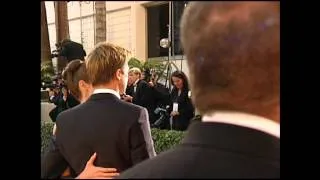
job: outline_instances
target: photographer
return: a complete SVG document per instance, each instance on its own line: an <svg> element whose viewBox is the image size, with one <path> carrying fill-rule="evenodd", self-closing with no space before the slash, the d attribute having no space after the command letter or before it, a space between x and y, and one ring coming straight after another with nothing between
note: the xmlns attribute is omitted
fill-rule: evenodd
<svg viewBox="0 0 320 180"><path fill-rule="evenodd" d="M69 92L69 91L65 85L61 84L57 84L53 90L49 92L50 100L50 102L55 104L56 106L55 108L50 111L49 115L53 122L55 122L58 115L65 110L73 107L79 104L79 103Z"/></svg>
<svg viewBox="0 0 320 180"><path fill-rule="evenodd" d="M51 58L59 57L60 56L61 48L61 43L56 43L55 46L56 46L56 50L53 50L51 56Z"/></svg>
<svg viewBox="0 0 320 180"><path fill-rule="evenodd" d="M57 49L52 52L52 57L57 57L61 56L65 58L66 58L68 63L73 60L77 59L84 60L84 58L86 55L86 53L82 45L76 42L72 41L68 39L64 39L61 43L55 45Z"/></svg>
<svg viewBox="0 0 320 180"><path fill-rule="evenodd" d="M167 106L171 103L169 89L167 88L162 84L158 82L158 80L159 76L154 72L150 75L149 85L153 92L155 100L156 106L157 107L154 112L157 120L152 124L152 127L156 128L165 129L165 128L169 129L169 117L170 119L169 109L167 109L171 106Z"/></svg>

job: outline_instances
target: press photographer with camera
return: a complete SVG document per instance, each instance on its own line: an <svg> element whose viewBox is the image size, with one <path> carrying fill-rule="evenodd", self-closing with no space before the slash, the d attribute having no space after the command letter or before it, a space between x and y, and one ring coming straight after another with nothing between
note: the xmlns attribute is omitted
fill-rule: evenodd
<svg viewBox="0 0 320 180"><path fill-rule="evenodd" d="M52 91L51 89L49 92L50 102L55 104L56 106L55 108L50 111L49 115L52 121L55 122L58 115L65 110L73 107L79 104L79 101L75 99L75 98L69 91L62 81L63 80L58 80L58 81L57 85L55 82L55 86Z"/></svg>
<svg viewBox="0 0 320 180"><path fill-rule="evenodd" d="M59 56L66 58L66 59L68 63L73 60L79 59L83 61L86 55L86 53L82 45L69 39L64 39L61 43L57 43L56 46L57 49L53 51L52 52L52 57L61 57Z"/></svg>

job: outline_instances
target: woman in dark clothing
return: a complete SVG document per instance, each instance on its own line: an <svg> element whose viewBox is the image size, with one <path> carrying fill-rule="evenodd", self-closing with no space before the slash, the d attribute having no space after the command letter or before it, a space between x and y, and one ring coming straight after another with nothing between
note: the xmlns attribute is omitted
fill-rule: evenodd
<svg viewBox="0 0 320 180"><path fill-rule="evenodd" d="M171 76L171 82L174 87L173 88L170 95L171 102L172 102L170 107L173 126L171 127L175 130L179 130L182 131L186 130L190 122L190 121L194 116L194 107L189 96L189 90L188 81L186 75L181 71L175 71Z"/></svg>

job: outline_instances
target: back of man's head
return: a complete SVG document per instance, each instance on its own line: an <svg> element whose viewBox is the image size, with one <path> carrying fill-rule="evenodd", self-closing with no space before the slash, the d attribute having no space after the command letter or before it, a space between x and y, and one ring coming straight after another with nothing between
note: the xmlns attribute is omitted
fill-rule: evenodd
<svg viewBox="0 0 320 180"><path fill-rule="evenodd" d="M279 109L280 79L280 7L279 2L242 2L191 2L185 9L181 22L181 39L183 48L188 60L193 101L197 109L203 114L210 113L215 110L232 110L255 114L278 120L280 118L274 115L275 111Z"/></svg>
<svg viewBox="0 0 320 180"><path fill-rule="evenodd" d="M123 68L127 60L128 51L125 49L119 46L114 45L109 43L100 43L96 45L96 46L90 53L87 57L86 62L86 66L89 80L92 84L93 86L104 85L110 82L114 78L115 78L117 70Z"/></svg>
<svg viewBox="0 0 320 180"><path fill-rule="evenodd" d="M63 46L67 44L68 43L72 42L70 39L66 38L67 39L63 39L60 44Z"/></svg>

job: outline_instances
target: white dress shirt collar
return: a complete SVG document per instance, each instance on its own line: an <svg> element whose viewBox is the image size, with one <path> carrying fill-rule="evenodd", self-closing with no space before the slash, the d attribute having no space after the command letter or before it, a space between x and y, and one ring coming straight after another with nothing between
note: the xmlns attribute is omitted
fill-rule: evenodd
<svg viewBox="0 0 320 180"><path fill-rule="evenodd" d="M264 132L274 136L280 138L280 124L277 123L269 119L262 117L250 114L235 112L216 112L209 115L204 115L202 119L203 122L215 122L231 124L245 127L250 128Z"/></svg>
<svg viewBox="0 0 320 180"><path fill-rule="evenodd" d="M120 96L118 92L112 89L94 89L93 94L104 93L108 93L113 94L119 98L120 100Z"/></svg>

